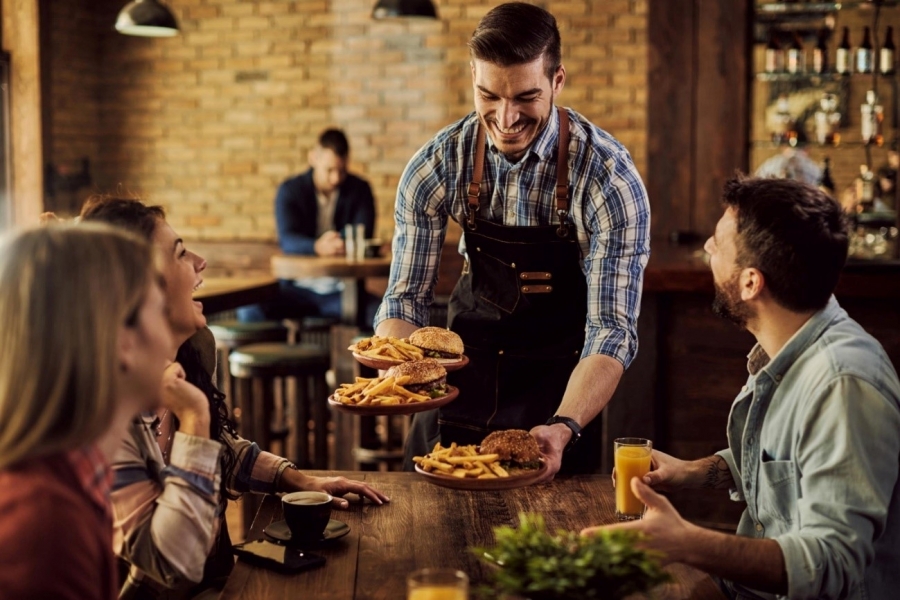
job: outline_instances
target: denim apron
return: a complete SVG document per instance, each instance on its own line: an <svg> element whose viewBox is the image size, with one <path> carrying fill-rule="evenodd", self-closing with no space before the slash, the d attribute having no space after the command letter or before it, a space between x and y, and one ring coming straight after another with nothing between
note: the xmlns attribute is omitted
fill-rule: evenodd
<svg viewBox="0 0 900 600"><path fill-rule="evenodd" d="M459 397L441 409L415 415L407 441L405 468L412 469L411 457L432 451L434 443L478 444L491 431L514 428L528 430L543 423L555 413L583 348L587 306L587 287L581 264L581 252L574 227L569 224L568 159L569 124L567 111L558 108L560 133L557 161L556 205L560 223L554 225L517 227L492 223L478 217L485 150L485 132L479 125L472 181L469 185L467 218L462 225L468 259L449 302L448 327L462 337L469 365L448 375L448 383L459 388ZM563 457L563 472L592 472L599 464L599 420L584 429L582 439Z"/></svg>

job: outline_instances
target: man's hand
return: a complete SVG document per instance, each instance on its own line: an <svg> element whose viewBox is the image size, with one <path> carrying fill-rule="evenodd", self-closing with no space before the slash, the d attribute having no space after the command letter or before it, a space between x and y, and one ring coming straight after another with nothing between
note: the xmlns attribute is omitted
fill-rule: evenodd
<svg viewBox="0 0 900 600"><path fill-rule="evenodd" d="M630 483L633 492L647 507L645 514L641 520L620 524L601 527L592 527L582 530L582 535L591 535L602 529L617 529L639 531L647 537L639 543L642 548L662 553L661 563L682 562L691 546L691 537L699 528L684 520L668 500L635 477Z"/></svg>
<svg viewBox="0 0 900 600"><path fill-rule="evenodd" d="M209 402L207 396L198 388L185 380L185 371L179 363L173 362L164 371L161 388L161 406L171 411L178 419L180 423L179 430L186 434L209 438L210 434L210 425Z"/></svg>
<svg viewBox="0 0 900 600"><path fill-rule="evenodd" d="M570 439L572 434L571 430L561 422L550 426L542 425L532 428L530 432L537 442L548 470L538 482L550 481L560 469L564 450Z"/></svg>
<svg viewBox="0 0 900 600"><path fill-rule="evenodd" d="M324 233L317 239L314 245L314 250L317 256L343 256L345 253L345 246L344 241L337 231L331 230Z"/></svg>
<svg viewBox="0 0 900 600"><path fill-rule="evenodd" d="M282 476L281 491L316 491L328 493L334 497L333 505L338 508L344 509L349 506L349 502L341 496L350 493L356 494L361 498L367 498L376 504L380 505L386 502L390 502L390 498L378 490L362 482L341 477L318 477L307 475L292 469L286 469Z"/></svg>

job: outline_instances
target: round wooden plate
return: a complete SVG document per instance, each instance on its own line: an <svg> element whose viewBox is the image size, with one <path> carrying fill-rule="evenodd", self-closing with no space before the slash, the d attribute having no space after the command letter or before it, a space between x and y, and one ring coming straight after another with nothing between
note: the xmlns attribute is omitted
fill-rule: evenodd
<svg viewBox="0 0 900 600"><path fill-rule="evenodd" d="M359 363L374 369L385 370L391 367L406 361L394 359L386 359L370 357L353 352L352 355ZM462 368L469 363L469 358L464 355L459 359L445 359L447 358L436 359L448 372L457 370Z"/></svg>
<svg viewBox="0 0 900 600"><path fill-rule="evenodd" d="M491 491L504 490L524 487L532 484L543 476L548 468L546 464L542 462L541 467L534 470L524 471L506 478L487 479L461 478L424 471L417 464L414 470L431 483L437 485L454 489L478 491Z"/></svg>
<svg viewBox="0 0 900 600"><path fill-rule="evenodd" d="M458 388L447 385L448 393L441 397L426 401L383 406L377 405L367 405L359 406L351 404L344 404L335 399L334 394L328 398L329 405L338 410L346 413L367 416L392 415L407 415L439 408L454 400L459 394Z"/></svg>

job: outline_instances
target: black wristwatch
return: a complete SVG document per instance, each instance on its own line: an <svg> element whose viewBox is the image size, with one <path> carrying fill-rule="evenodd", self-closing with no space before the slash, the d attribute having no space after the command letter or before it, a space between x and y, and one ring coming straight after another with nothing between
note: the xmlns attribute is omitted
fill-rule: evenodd
<svg viewBox="0 0 900 600"><path fill-rule="evenodd" d="M558 423L564 424L571 430L572 435L564 451L569 451L577 442L581 436L582 427L572 418L556 415L555 415L548 419L545 425L552 425Z"/></svg>

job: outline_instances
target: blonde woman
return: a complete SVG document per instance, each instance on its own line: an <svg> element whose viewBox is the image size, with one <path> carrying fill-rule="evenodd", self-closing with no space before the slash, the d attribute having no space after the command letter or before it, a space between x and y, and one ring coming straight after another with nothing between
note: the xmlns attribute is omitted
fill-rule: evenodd
<svg viewBox="0 0 900 600"><path fill-rule="evenodd" d="M15 234L0 245L0 492L0 597L22 599L115 599L118 590L115 560L111 545L112 527L109 491L112 476L110 458L134 414L154 406L165 370L174 378L177 370L170 367L173 339L165 318L165 301L154 271L152 247L134 236L100 225L73 227L56 225Z"/></svg>

